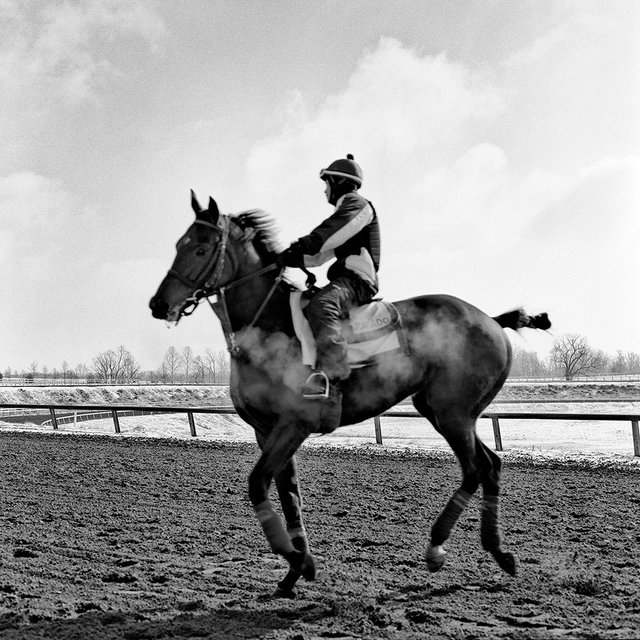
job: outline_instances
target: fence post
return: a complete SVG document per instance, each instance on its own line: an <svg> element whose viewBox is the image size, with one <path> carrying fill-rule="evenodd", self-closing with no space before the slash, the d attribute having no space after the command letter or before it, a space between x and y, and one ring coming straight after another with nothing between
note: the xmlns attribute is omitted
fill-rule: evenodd
<svg viewBox="0 0 640 640"><path fill-rule="evenodd" d="M115 429L115 433L119 434L120 433L121 433L118 415L117 414L117 410L112 410L112 415Z"/></svg>
<svg viewBox="0 0 640 640"><path fill-rule="evenodd" d="M50 412L52 423L52 425L54 430L58 430L58 423L54 408L50 407Z"/></svg>
<svg viewBox="0 0 640 640"><path fill-rule="evenodd" d="M375 418L374 416L374 422L376 442L377 444L382 445L382 436L380 416L376 416Z"/></svg>
<svg viewBox="0 0 640 640"><path fill-rule="evenodd" d="M640 437L639 420L632 420L632 429L634 452L634 456L640 456Z"/></svg>
<svg viewBox="0 0 640 640"><path fill-rule="evenodd" d="M195 437L197 436L194 418L192 410L187 412L189 423L191 436Z"/></svg>
<svg viewBox="0 0 640 640"><path fill-rule="evenodd" d="M500 430L499 421L498 417L491 417L495 442L495 447L498 452L503 450Z"/></svg>

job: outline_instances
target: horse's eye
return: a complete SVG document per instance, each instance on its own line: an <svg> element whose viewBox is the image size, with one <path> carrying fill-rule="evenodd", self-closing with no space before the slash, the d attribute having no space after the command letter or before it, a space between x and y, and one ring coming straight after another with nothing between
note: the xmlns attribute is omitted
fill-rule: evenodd
<svg viewBox="0 0 640 640"><path fill-rule="evenodd" d="M195 252L197 256L201 256L206 255L207 251L207 249L206 248L200 247Z"/></svg>

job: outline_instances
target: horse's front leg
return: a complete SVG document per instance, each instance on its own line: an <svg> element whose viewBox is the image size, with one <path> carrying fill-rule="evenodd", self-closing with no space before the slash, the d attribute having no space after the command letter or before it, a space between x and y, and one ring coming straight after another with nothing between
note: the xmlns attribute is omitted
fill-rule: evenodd
<svg viewBox="0 0 640 640"><path fill-rule="evenodd" d="M301 527L299 492L297 501L290 497L283 502L283 506L287 520L290 525L288 529L276 511L273 503L269 498L269 489L274 476L283 478L288 465L296 465L292 461L295 452L309 433L293 425L279 425L273 430L262 444L262 455L249 477L249 496L261 526L273 552L282 556L289 562L290 572L281 588L290 591L300 575L309 581L315 578L315 567L314 562L306 547L306 538L299 535ZM282 479L283 490L279 491L281 499L286 485Z"/></svg>
<svg viewBox="0 0 640 640"><path fill-rule="evenodd" d="M302 499L298 477L295 455L287 462L282 470L276 474L275 481L286 524L288 534L295 549L306 554L310 551L302 516ZM278 585L275 596L293 598L295 594L293 588L302 574L298 571L289 568L288 573Z"/></svg>

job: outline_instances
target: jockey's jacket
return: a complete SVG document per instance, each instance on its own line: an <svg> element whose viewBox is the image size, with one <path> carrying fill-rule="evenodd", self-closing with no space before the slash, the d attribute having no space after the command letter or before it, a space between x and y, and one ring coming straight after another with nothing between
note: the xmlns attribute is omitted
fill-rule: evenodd
<svg viewBox="0 0 640 640"><path fill-rule="evenodd" d="M378 292L378 280L377 275L380 259L380 235L377 215L372 204L357 192L349 192L338 200L333 214L307 235L300 238L296 243L304 255L304 264L308 267L319 266L334 258L336 262L330 266L326 276L332 280L344 275L352 278L354 274L366 282L375 290L372 295Z"/></svg>

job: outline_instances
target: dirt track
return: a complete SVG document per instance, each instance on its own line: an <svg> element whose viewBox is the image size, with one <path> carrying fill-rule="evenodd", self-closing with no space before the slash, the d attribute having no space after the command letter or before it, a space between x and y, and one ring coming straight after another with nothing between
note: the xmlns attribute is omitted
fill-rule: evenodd
<svg viewBox="0 0 640 640"><path fill-rule="evenodd" d="M520 574L510 579L479 548L477 502L465 513L448 545L449 559L441 574L429 575L422 557L429 526L458 481L458 466L449 454L385 453L371 449L350 450L316 447L302 450L300 458L309 536L320 570L316 583L300 583L298 600L274 600L269 597L285 566L268 551L246 499L246 478L258 452L253 445L7 433L0 434L0 638L341 638L636 638L640 633L640 534L638 523L640 474L631 468L606 469L556 463L529 465L507 460L504 478L503 524L508 545L520 558Z"/></svg>

